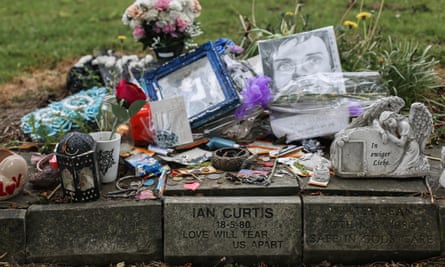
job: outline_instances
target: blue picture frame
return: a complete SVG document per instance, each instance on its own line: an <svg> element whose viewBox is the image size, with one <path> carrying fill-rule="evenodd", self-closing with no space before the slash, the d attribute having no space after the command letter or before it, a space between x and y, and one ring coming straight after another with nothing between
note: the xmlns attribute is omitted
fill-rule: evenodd
<svg viewBox="0 0 445 267"><path fill-rule="evenodd" d="M146 93L152 101L183 95L185 103L187 115L192 129L196 128L224 115L233 110L239 105L240 101L239 95L213 42L207 42L194 50L180 56L151 71L145 73L143 77Z"/></svg>

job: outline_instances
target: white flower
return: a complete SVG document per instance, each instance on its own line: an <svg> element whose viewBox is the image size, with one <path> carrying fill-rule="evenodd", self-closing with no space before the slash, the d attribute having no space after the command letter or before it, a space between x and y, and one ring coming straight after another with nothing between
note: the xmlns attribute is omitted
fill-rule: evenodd
<svg viewBox="0 0 445 267"><path fill-rule="evenodd" d="M92 62L93 65L103 65L108 68L112 68L115 66L116 62L116 58L113 56L97 56Z"/></svg>
<svg viewBox="0 0 445 267"><path fill-rule="evenodd" d="M143 19L148 20L146 21L150 21L158 19L159 14L160 12L156 9L151 9L149 10L144 14Z"/></svg>
<svg viewBox="0 0 445 267"><path fill-rule="evenodd" d="M84 65L92 60L93 56L91 55L88 55L81 57L78 61L74 66L77 67L84 67Z"/></svg>
<svg viewBox="0 0 445 267"><path fill-rule="evenodd" d="M182 3L181 5L180 1L176 1L174 0L170 2L169 5L169 9L172 10L181 11L182 9Z"/></svg>

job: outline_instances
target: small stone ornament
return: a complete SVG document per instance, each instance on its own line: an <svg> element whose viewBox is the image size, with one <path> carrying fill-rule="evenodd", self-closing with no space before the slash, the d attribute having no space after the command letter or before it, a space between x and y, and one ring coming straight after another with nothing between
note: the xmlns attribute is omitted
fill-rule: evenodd
<svg viewBox="0 0 445 267"><path fill-rule="evenodd" d="M56 148L56 155L62 182L63 193L75 202L84 202L98 199L100 195L99 188L99 171L95 151L96 143L92 137L88 134L76 132L70 132L61 139Z"/></svg>
<svg viewBox="0 0 445 267"><path fill-rule="evenodd" d="M24 187L28 180L28 166L26 160L21 156L7 149L0 148L0 201L3 200L9 199L17 195L23 191Z"/></svg>
<svg viewBox="0 0 445 267"><path fill-rule="evenodd" d="M402 98L395 96L380 99L367 108L365 112L354 120L343 130L336 134L331 146L331 160L336 175L342 177L384 177L399 178L422 177L429 174L430 166L424 152L425 145L432 131L432 116L424 104L416 102L411 105L408 116L404 116L398 113L405 104Z"/></svg>

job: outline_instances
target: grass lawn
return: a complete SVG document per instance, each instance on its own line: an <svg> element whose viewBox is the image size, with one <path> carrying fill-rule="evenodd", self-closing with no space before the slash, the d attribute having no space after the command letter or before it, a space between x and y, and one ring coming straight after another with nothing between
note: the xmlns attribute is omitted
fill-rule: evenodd
<svg viewBox="0 0 445 267"><path fill-rule="evenodd" d="M65 58L78 58L83 55L106 49L111 49L128 54L135 54L143 52L140 44L132 39L130 29L120 22L124 9L134 1L108 0L106 2L98 0L54 0L38 1L20 0L12 1L0 0L0 83L4 83L35 68L50 68ZM420 0L415 2L406 0L386 0L381 21L381 34L391 35L393 39L412 40L424 46L429 44L433 45L431 52L445 66L445 28L441 26L445 19L445 9L443 4L438 1ZM202 7L202 15L198 18L205 33L196 39L199 44L222 37L227 37L237 42L241 41L242 31L239 16L244 15L252 19L252 2L248 0L241 1L225 0L200 0ZM309 28L313 29L329 25L337 25L347 7L348 1L311 0L306 2L302 11L307 19ZM281 12L294 11L295 0L256 0L254 11L257 25L265 28L278 24ZM375 1L364 1L363 10L371 12L376 9ZM345 19L354 19L359 10L360 2L353 11ZM122 44L116 36L124 34L128 37Z"/></svg>

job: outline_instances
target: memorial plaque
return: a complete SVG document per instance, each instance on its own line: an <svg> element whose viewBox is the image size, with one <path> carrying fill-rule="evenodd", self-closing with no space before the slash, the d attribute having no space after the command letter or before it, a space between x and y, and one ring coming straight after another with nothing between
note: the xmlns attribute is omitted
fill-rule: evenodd
<svg viewBox="0 0 445 267"><path fill-rule="evenodd" d="M26 248L25 221L26 209L5 209L0 211L0 257L4 254L4 258L0 258L3 262L25 263ZM0 262L0 266L2 265Z"/></svg>
<svg viewBox="0 0 445 267"><path fill-rule="evenodd" d="M425 199L413 197L374 197L304 196L304 262L309 263L314 263L326 260L333 262L347 264L353 264L387 260L417 260L440 255L440 232L437 207Z"/></svg>
<svg viewBox="0 0 445 267"><path fill-rule="evenodd" d="M438 203L439 210L440 228L440 229L445 229L445 201L443 200L438 200L437 205ZM443 230L442 230L440 235L441 245L442 248L445 248L445 231ZM439 194L443 195L444 193L444 188L441 188Z"/></svg>
<svg viewBox="0 0 445 267"><path fill-rule="evenodd" d="M301 202L298 196L287 196L285 197L166 197L164 207L164 255L166 263L179 263L190 262L212 266L222 259L226 261L235 261L239 263L255 264L260 262L281 263L294 266L301 261Z"/></svg>
<svg viewBox="0 0 445 267"><path fill-rule="evenodd" d="M27 233L27 261L32 262L48 262L67 263L78 266L89 265L111 265L120 261L145 262L162 259L162 205L160 201L103 201L99 200L91 203L76 203L52 205L32 205L29 209L26 217Z"/></svg>
<svg viewBox="0 0 445 267"><path fill-rule="evenodd" d="M374 177L383 177L393 171L399 164L401 156L403 153L403 148L391 143L384 144L380 137L380 133L374 129L364 127L356 129L349 134L349 139L343 146L338 148L338 159L333 162L339 162L336 174L340 174L344 177L352 177L356 178L357 176Z"/></svg>
<svg viewBox="0 0 445 267"><path fill-rule="evenodd" d="M430 169L428 159L424 153L432 130L433 119L431 113L424 104L417 102L411 104L408 117L398 113L404 104L404 99L395 96L380 99L367 108L360 116L356 118L344 129L335 134L335 139L331 144L330 153L332 166L337 176L354 178L359 177L377 177L406 178L421 177L429 175Z"/></svg>

